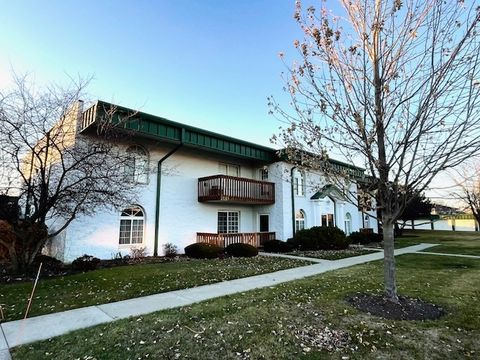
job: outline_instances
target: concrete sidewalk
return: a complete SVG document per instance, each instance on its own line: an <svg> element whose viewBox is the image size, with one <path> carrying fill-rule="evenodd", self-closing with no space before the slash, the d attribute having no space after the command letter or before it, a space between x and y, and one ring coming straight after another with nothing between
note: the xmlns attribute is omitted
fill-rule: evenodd
<svg viewBox="0 0 480 360"><path fill-rule="evenodd" d="M303 260L313 262L315 263L330 262L330 260L328 260L317 258L299 256L283 254L279 253L273 253L259 252L259 255L269 257L277 257L291 259L299 260Z"/></svg>
<svg viewBox="0 0 480 360"><path fill-rule="evenodd" d="M480 259L480 256L472 255L458 254L448 253L430 252L422 251L417 253L420 253L418 254L434 255L441 256L458 257L465 258Z"/></svg>
<svg viewBox="0 0 480 360"><path fill-rule="evenodd" d="M14 321L4 323L0 325L0 360L10 359L9 348L62 335L69 332L133 316L137 316L168 309L189 305L206 300L260 288L268 287L290 281L296 280L334 270L383 259L383 252L369 254L332 261L318 259L316 264L254 276L186 289L163 293L100 305L87 307ZM395 255L418 252L438 244L421 244L395 250Z"/></svg>

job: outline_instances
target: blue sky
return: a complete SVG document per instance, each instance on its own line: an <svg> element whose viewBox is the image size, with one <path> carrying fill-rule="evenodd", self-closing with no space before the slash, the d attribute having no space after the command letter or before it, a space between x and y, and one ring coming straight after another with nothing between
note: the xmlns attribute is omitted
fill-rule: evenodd
<svg viewBox="0 0 480 360"><path fill-rule="evenodd" d="M38 85L67 81L68 76L94 77L88 89L90 100L101 99L188 124L268 146L273 146L268 139L279 130L280 122L268 115L267 96L272 95L285 104L289 101L282 91L284 83L280 76L286 67L277 55L284 51L288 63L297 56L292 42L302 35L293 18L295 0L182 0L92 1L54 0L48 1L28 0L0 0L0 25L0 88L7 86L13 69L19 74L30 73ZM331 7L337 3L329 1L327 5Z"/></svg>
<svg viewBox="0 0 480 360"><path fill-rule="evenodd" d="M92 98L109 101L181 122L269 146L269 137L278 130L279 122L268 115L267 96L271 95L288 100L283 96L281 73L286 68L278 56L279 51L294 56L293 40L301 35L297 25L293 19L294 0L263 0L241 1L211 0L117 1L5 1L1 0L0 22L3 28L0 34L0 87L9 81L12 67L18 73L32 73L37 84L46 84L52 81L65 82L68 76L95 77L87 90Z"/></svg>

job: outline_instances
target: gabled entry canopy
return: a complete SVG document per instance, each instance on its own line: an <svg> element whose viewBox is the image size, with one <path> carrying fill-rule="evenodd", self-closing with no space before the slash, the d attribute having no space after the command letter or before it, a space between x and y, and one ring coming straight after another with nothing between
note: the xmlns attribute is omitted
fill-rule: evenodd
<svg viewBox="0 0 480 360"><path fill-rule="evenodd" d="M337 200L341 200L345 201L347 199L346 198L339 188L331 184L327 184L320 190L314 194L311 198L311 200L315 200L324 199L325 197L329 197Z"/></svg>

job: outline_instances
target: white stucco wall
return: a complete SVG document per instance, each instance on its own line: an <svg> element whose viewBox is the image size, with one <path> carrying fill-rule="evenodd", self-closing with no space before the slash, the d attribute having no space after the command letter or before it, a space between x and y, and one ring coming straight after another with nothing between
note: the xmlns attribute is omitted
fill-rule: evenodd
<svg viewBox="0 0 480 360"><path fill-rule="evenodd" d="M228 163L240 166L240 177L256 178L260 165L235 158L187 148L181 148L163 163L160 205L160 216L158 249L159 255L163 255L163 244L174 243L182 253L184 247L196 241L196 232L217 233L217 213L222 210L239 211L240 215L239 232L259 232L259 214L269 214L269 231L276 232L276 239L285 240L293 236L290 170L293 165L281 162L268 165L269 181L275 182L276 204L264 206L198 202L198 178L219 174L219 163ZM129 254L131 245L118 245L120 217L120 212L115 210L100 211L93 217L78 217L57 240L64 241L64 261L70 261L84 254L92 255L105 259L112 258L116 253ZM174 147L172 145L145 142L141 144L149 151L151 168L148 184L138 186L138 200L133 204L124 204L124 208L130 205L139 205L144 209L145 219L144 243L140 245L146 248L148 254L153 254L154 248L157 174L156 169L158 161ZM321 225L321 215L327 212L329 199L311 200L311 196L328 183L320 174L306 173L305 196L295 196L295 210L301 209L306 213L305 228ZM352 231L357 231L362 225L362 215L352 203L337 200L335 204L336 224L340 229L345 230L344 217L347 212L352 215ZM376 230L376 223L372 217L369 225Z"/></svg>
<svg viewBox="0 0 480 360"><path fill-rule="evenodd" d="M182 253L184 247L196 241L196 232L217 232L217 212L223 210L240 211L240 232L251 232L258 231L258 213L270 213L268 207L215 203L202 203L198 202L197 184L200 177L209 176L219 174L219 162L235 164L240 166L240 176L251 178L255 177L258 167L241 160L185 148L181 148L163 163L160 208L159 241L158 247L159 255L163 255L163 245L167 243L174 243ZM111 258L118 252L129 254L131 246L118 244L120 213L112 210L99 212L93 217L82 216L74 220L62 236L65 240L65 252L63 260L70 261L84 254L88 254L103 258ZM153 254L154 247L156 198L156 185L157 181L156 168L158 162L172 147L144 143L143 145L149 152L151 169L148 185L138 185L138 200L134 203L144 209L145 221L144 246L149 254Z"/></svg>
<svg viewBox="0 0 480 360"><path fill-rule="evenodd" d="M310 199L319 189L328 184L327 180L322 174L307 171L305 174L305 194L302 196L294 195L295 211L303 210L305 214L305 227L308 228L321 225L321 215L332 212L334 204L331 200L327 198L316 200ZM281 180L280 191L277 192L276 204L274 205L272 210L276 213L278 221L276 225L283 230L276 230L279 235L277 238L285 240L293 236L292 215L292 207L291 196L292 192L291 181L291 170L294 165L283 162L279 162L270 166L270 168L276 168L275 173ZM363 227L362 214L355 205L357 188L355 184L351 184L350 191L352 197L352 201L344 201L335 199L335 222L336 226L345 231L345 214L350 213L352 221L351 224L351 231L357 231ZM374 217L376 211L370 211L370 227L377 231L377 223Z"/></svg>

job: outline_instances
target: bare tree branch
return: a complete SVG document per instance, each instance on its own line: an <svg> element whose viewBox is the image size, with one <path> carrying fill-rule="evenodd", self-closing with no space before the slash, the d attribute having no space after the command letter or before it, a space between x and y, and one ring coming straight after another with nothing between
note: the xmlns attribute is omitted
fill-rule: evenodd
<svg viewBox="0 0 480 360"><path fill-rule="evenodd" d="M47 240L59 234L79 215L92 215L97 211L107 208L120 208L135 201L137 185L131 181L125 171L125 164L128 159L125 149L129 134L120 130L123 121L129 121L134 114L118 114L115 108L103 109L104 116L99 123L96 133L87 136L79 132L82 119L82 98L89 81L79 78L68 87L50 86L40 90L30 83L28 78L14 75L15 84L13 88L0 93L0 144L2 159L2 170L0 174L0 194L19 196L22 207L23 216L17 223L11 224L18 239L16 243L10 243L10 253L19 253L15 263L19 266L28 266ZM46 229L45 236L32 236L29 226ZM55 229L46 231L47 226L55 220Z"/></svg>
<svg viewBox="0 0 480 360"><path fill-rule="evenodd" d="M480 14L477 4L460 1L417 0L399 1L367 0L340 0L344 12L334 16L322 2L319 9L312 7L303 10L298 0L295 18L304 34L304 40L294 41L301 60L290 67L286 87L293 110L282 108L273 98L268 99L272 113L288 125L273 140L289 149L292 159L300 149L315 154L305 166L312 168L323 168L332 182L344 183L346 174L320 164L332 153L354 163L361 163L370 177L370 186L363 186L363 191L370 191L377 201L383 227L385 250L385 289L387 298L396 301L395 267L393 255L393 225L413 197L424 191L436 176L448 169L458 166L480 151L480 46L478 30Z"/></svg>

